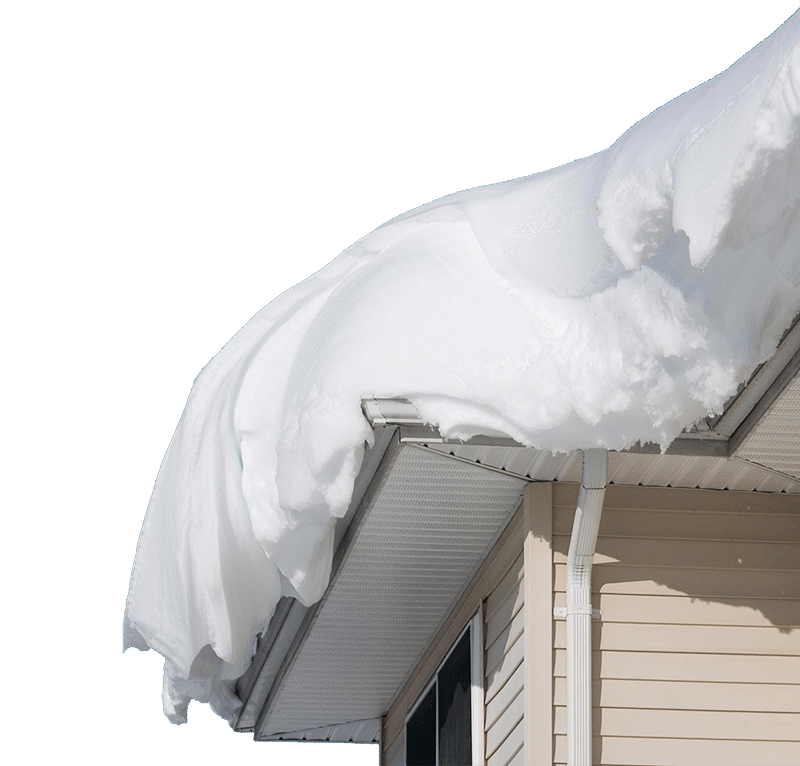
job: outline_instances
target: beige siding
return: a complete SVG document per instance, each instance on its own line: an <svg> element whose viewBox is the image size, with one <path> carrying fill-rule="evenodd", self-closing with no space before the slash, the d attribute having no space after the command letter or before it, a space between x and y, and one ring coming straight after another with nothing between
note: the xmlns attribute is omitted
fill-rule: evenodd
<svg viewBox="0 0 800 766"><path fill-rule="evenodd" d="M796 743L735 740L652 738L642 740L630 737L595 737L593 751L593 762L614 764L618 766L725 766L798 766ZM556 738L555 760L559 764L566 763L566 737L560 736Z"/></svg>
<svg viewBox="0 0 800 766"><path fill-rule="evenodd" d="M524 727L521 719L519 722L495 751L487 757L486 762L487 766L510 766L513 764L519 763L521 758L524 757L522 744Z"/></svg>
<svg viewBox="0 0 800 766"><path fill-rule="evenodd" d="M520 555L486 600L485 609L485 746L487 762L493 766L507 766L523 747L524 728L521 724L524 716L524 686L523 648L524 616L523 559L521 550Z"/></svg>
<svg viewBox="0 0 800 766"><path fill-rule="evenodd" d="M531 483L526 490L523 511L523 535L519 538L522 550L520 555L485 601L485 625L485 700L486 766L536 766L552 764L553 730L552 678L553 648L552 589L553 578L552 525L552 485L548 483Z"/></svg>
<svg viewBox="0 0 800 766"><path fill-rule="evenodd" d="M603 618L594 626L594 763L618 765L736 764L800 765L800 501L796 497L613 486L607 492L593 575L593 599ZM555 485L553 499L554 604L564 604L566 556L577 494L575 486ZM554 635L554 701L555 763L565 763L565 625L557 620Z"/></svg>
<svg viewBox="0 0 800 766"><path fill-rule="evenodd" d="M613 486L608 488L593 575L593 604L603 612L593 634L595 728L594 763L607 765L728 764L735 766L800 764L800 501L795 497ZM484 617L485 739L487 766L540 766L565 763L565 622L552 619L552 607L564 604L566 558L577 493L574 485L530 484L524 511L518 513L452 611L392 705L384 729L384 764L403 764L405 716L469 617L482 605Z"/></svg>

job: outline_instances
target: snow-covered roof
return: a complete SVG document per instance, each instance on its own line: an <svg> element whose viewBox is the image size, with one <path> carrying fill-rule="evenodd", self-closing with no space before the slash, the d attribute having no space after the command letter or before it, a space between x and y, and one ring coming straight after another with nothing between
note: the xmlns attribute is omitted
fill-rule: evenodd
<svg viewBox="0 0 800 766"><path fill-rule="evenodd" d="M231 685L251 660L256 635L265 628L282 594L310 605L324 594L332 562L335 519L346 513L372 428L361 407L365 398L404 398L445 438L465 439L480 433L509 437L521 444L555 452L598 446L619 450L650 441L666 448L684 428L721 409L757 366L770 357L800 306L800 15L795 17L724 73L664 106L637 124L604 152L534 176L453 194L400 216L360 240L324 269L262 309L201 372L161 467L139 541L125 616L125 646L156 649L166 658L165 711L174 720L184 719L189 698L208 700L227 718L238 704Z"/></svg>

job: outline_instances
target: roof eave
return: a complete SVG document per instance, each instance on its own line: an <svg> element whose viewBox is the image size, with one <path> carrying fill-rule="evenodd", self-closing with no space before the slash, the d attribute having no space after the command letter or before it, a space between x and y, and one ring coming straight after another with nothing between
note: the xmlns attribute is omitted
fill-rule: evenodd
<svg viewBox="0 0 800 766"><path fill-rule="evenodd" d="M800 322L796 321L786 333L773 356L756 370L749 380L727 404L722 414L680 434L665 451L667 455L725 458L734 457L737 449L785 388L800 372ZM513 439L500 434L477 435L466 441L445 439L436 428L425 423L410 400L403 398L366 398L361 406L375 433L375 447L366 452L348 513L337 522L333 576L341 563L347 548L347 543L358 523L358 512L392 444L435 444L454 443L476 446L525 447ZM250 669L238 682L237 689L244 704L233 727L238 731L257 731L284 674L312 622L317 605L305 607L295 600L284 598L279 604L267 632L261 639ZM321 731L306 731L269 735L270 739L316 739ZM658 454L663 452L658 444L636 445L624 451L636 454ZM334 735L332 730L320 738L331 742ZM375 741L370 738L349 741Z"/></svg>

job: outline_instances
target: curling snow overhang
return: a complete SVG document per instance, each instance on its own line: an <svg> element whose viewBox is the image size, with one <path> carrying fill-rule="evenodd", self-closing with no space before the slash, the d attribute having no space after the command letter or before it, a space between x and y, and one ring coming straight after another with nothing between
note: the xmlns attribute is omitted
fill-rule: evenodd
<svg viewBox="0 0 800 766"><path fill-rule="evenodd" d="M681 429L721 409L742 381L772 353L800 303L800 16L796 16L720 76L670 102L637 124L608 150L545 173L448 196L392 220L355 244L322 270L260 311L200 373L160 470L137 547L124 621L124 646L155 649L165 655L164 709L173 721L184 720L189 698L208 700L226 718L234 714L233 680L246 670L256 640L284 594L312 605L325 594L334 551L344 572L352 565L342 536L361 527L354 514L349 528L336 521L345 514L372 429L358 406L365 396L406 396L425 422L438 424L438 432L419 430L404 404L398 415L379 402L381 421L398 429L399 449L425 449L428 459L478 460L503 480L571 476L571 459L549 454L595 447L623 450L638 441L658 443L609 455L610 481L797 491L792 418L795 388L791 368L768 384L767 367L722 420ZM264 667L277 667L269 695L279 694L309 643L283 645L293 621L308 625L320 616L286 607L287 629L276 633ZM403 312L387 311L386 284L403 299ZM465 438L490 437L481 443L443 444L440 437ZM788 431L788 444L767 444L778 427ZM506 437L541 449L526 452ZM751 395L769 412L760 412L747 401ZM658 454L678 437L671 454Z"/></svg>

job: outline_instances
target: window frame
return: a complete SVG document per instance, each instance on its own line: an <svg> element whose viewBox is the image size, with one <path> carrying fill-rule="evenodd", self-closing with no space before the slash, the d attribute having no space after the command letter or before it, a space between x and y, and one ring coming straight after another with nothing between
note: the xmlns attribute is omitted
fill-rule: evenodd
<svg viewBox="0 0 800 766"><path fill-rule="evenodd" d="M408 743L408 723L437 681L440 672L467 631L470 631L470 701L472 766L482 766L485 762L484 727L484 696L483 605L465 625L452 642L447 652L408 711L404 721L404 748L406 755L403 762L407 763ZM438 696L437 696L435 718L437 722L436 731L436 750L438 763L439 755Z"/></svg>

